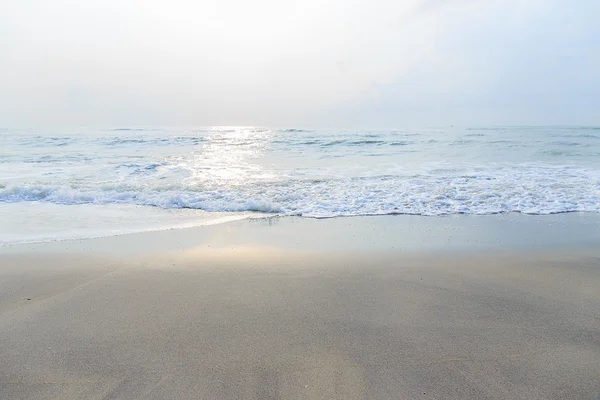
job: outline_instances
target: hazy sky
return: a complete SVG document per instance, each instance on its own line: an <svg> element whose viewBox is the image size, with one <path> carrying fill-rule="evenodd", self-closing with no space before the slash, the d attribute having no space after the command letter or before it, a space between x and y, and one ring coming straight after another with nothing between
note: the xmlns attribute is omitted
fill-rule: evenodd
<svg viewBox="0 0 600 400"><path fill-rule="evenodd" d="M0 126L67 125L250 125L328 127L395 127L458 124L600 124L600 0L392 0L388 1L364 0L196 0L0 0Z"/></svg>

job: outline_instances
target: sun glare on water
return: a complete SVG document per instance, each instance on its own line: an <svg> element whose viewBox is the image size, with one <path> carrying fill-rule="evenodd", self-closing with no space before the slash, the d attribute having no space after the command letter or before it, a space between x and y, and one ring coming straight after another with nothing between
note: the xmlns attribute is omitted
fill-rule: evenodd
<svg viewBox="0 0 600 400"><path fill-rule="evenodd" d="M191 175L185 182L192 186L230 187L248 183L254 181L274 178L275 174L265 169L265 164L258 161L264 156L267 146L272 139L273 131L254 127L224 126L210 128L204 135L205 141L201 147L193 152L186 160L182 160L182 166L190 171Z"/></svg>

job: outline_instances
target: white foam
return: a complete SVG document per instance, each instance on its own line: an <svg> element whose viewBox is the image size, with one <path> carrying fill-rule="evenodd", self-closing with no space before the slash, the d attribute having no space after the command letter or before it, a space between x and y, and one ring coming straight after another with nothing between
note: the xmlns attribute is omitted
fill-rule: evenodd
<svg viewBox="0 0 600 400"><path fill-rule="evenodd" d="M518 212L528 214L547 214L567 212L600 212L600 170L576 167L526 164L500 167L479 167L436 169L410 176L393 175L352 178L336 178L313 180L283 179L266 182L254 182L226 187L210 187L200 188L183 184L148 185L114 184L92 187L75 188L63 186L7 184L0 188L0 202L24 202L37 201L62 205L91 204L105 205L120 204L152 206L164 209L182 208L203 210L213 212L257 212L322 217L393 214L443 215L454 214L491 214L509 212Z"/></svg>
<svg viewBox="0 0 600 400"><path fill-rule="evenodd" d="M0 207L0 246L6 245L102 237L134 233L215 225L243 219L262 217L262 215L253 213L211 213L200 210L166 210L153 207L145 207L113 204L100 206L91 204L63 205L48 203L19 202L4 204Z"/></svg>

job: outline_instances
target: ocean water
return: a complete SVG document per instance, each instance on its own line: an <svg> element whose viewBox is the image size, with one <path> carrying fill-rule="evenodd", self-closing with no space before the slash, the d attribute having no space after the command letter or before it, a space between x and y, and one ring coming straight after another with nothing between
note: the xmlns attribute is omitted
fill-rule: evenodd
<svg viewBox="0 0 600 400"><path fill-rule="evenodd" d="M315 218L395 214L438 216L457 214L493 214L514 212L539 215L569 212L600 212L600 127L454 127L402 130L311 130L246 127L93 129L84 127L73 129L35 130L0 129L0 217L4 222L0 228L0 243L96 236L215 223L237 218L280 215L292 215Z"/></svg>

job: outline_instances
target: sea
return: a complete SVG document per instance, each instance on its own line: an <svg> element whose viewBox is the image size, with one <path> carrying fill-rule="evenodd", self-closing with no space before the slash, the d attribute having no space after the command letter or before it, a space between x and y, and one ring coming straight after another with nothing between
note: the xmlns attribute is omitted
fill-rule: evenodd
<svg viewBox="0 0 600 400"><path fill-rule="evenodd" d="M374 130L342 130L248 127L207 127L185 128L144 127L25 129L0 129L0 245L95 237L214 224L240 219L297 216L305 218L335 218L403 214L444 217L461 214L480 215L514 213L541 215L572 212L600 213L600 127L573 126L541 127L446 127L422 129Z"/></svg>

